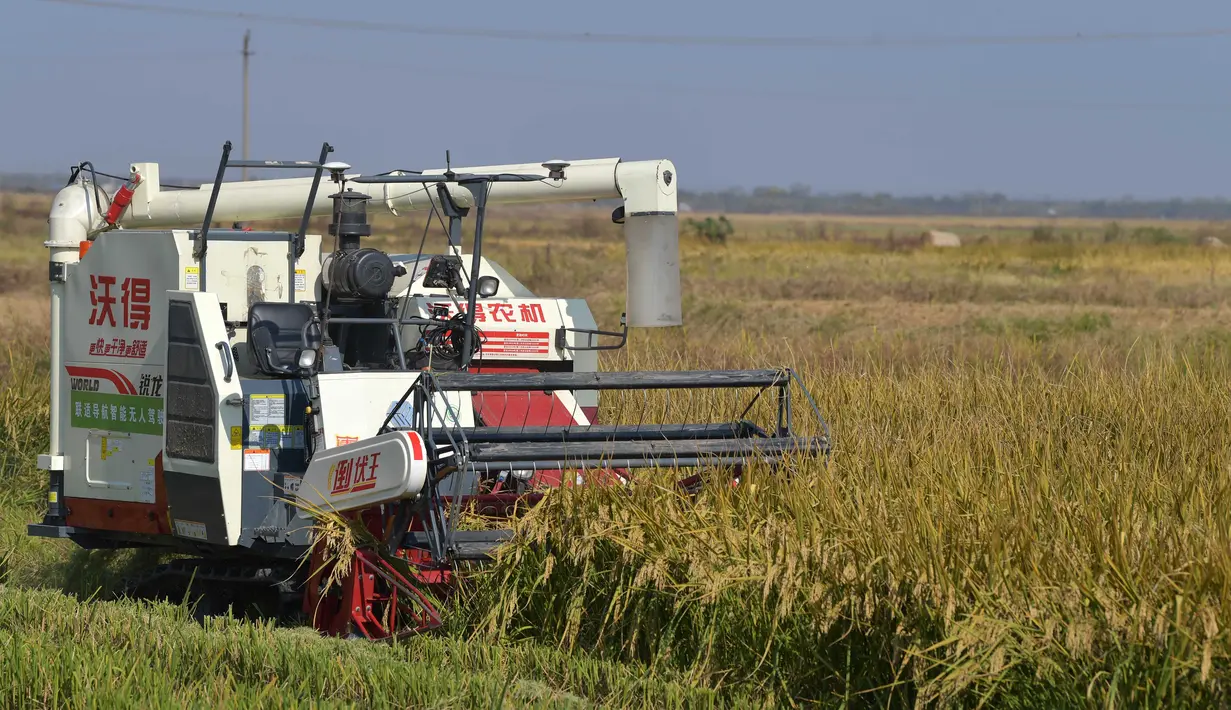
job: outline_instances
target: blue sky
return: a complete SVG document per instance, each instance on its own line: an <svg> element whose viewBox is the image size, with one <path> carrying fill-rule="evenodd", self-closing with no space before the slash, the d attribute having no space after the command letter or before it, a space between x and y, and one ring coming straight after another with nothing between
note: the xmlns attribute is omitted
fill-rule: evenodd
<svg viewBox="0 0 1231 710"><path fill-rule="evenodd" d="M253 31L252 158L312 158L324 139L339 147L335 156L367 171L438 166L447 147L461 164L609 156L674 159L685 188L805 183L819 190L859 190L914 194L985 190L1032 197L1231 196L1231 37L991 46L805 48L631 45L454 38L279 25L238 19L208 19L24 0L3 0L4 22L0 23L0 135L6 137L0 171L57 172L85 158L114 171L140 159L161 162L164 175L210 176L223 140L240 140L240 45L244 28ZM150 4L467 28L680 35L867 37L1048 34L1231 28L1231 2L1100 0L1006 3L969 0L826 2L625 0L619 3L472 0L466 3L387 2L268 2L141 0Z"/></svg>

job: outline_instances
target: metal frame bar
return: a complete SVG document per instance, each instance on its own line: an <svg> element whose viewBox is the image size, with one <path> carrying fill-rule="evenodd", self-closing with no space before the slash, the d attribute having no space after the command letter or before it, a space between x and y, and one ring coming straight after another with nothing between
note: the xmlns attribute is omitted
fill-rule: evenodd
<svg viewBox="0 0 1231 710"><path fill-rule="evenodd" d="M517 470L571 470L606 469L671 468L696 468L705 466L726 467L745 465L758 457L744 456L666 456L652 459L627 458L619 459L614 458L594 460L561 460L470 462L464 470L468 472L491 474ZM827 446L818 445L807 449L797 449L786 453L802 455L815 455L829 452ZM768 461L779 458L769 451L762 459Z"/></svg>
<svg viewBox="0 0 1231 710"><path fill-rule="evenodd" d="M279 161L257 160L238 160L228 162L226 167L233 168L258 168L281 169L315 169L321 166L321 162L305 161Z"/></svg>
<svg viewBox="0 0 1231 710"><path fill-rule="evenodd" d="M486 205L492 177L486 177L460 182L469 189L474 197L477 209L472 250L472 262L467 289L467 310L464 318L463 347L460 364L461 369L468 368L471 361L475 332L474 326L475 312L478 294L478 282L481 263L482 241L486 210Z"/></svg>
<svg viewBox="0 0 1231 710"><path fill-rule="evenodd" d="M583 351L604 351L621 349L626 345L628 336L628 327L626 317L626 313L622 313L620 319L621 331L605 331L597 329L567 328L562 326L556 330L555 344L557 349L574 352ZM618 343L606 345L568 346L567 341L567 333L574 333L588 336L588 342L593 343L595 337L616 337L620 339Z"/></svg>
<svg viewBox="0 0 1231 710"><path fill-rule="evenodd" d="M303 255L306 248L306 234L324 170L323 166L328 156L334 149L328 142L324 142L315 169L309 195L300 223L299 229L288 250L288 303L295 303L296 299L295 281L297 260Z"/></svg>
<svg viewBox="0 0 1231 710"><path fill-rule="evenodd" d="M205 262L208 248L208 238L213 217L226 169L231 168L296 169L312 169L316 171L311 191L300 226L299 236L290 238L288 251L295 256L287 255L290 262L289 302L294 303L294 266L298 256L302 255L302 244L313 207L323 168L324 158L334 149L327 142L322 145L321 159L315 162L307 161L229 160L233 144L229 140L224 143L221 156L201 229L195 237L193 255L200 263L200 291L207 291L207 271Z"/></svg>
<svg viewBox="0 0 1231 710"><path fill-rule="evenodd" d="M744 438L771 438L771 434L749 421L741 421L707 424L671 424L644 426L616 425L503 427L499 426L484 426L449 431L438 429L435 433L439 444L446 435L462 436L472 444L495 443L526 443L597 442L617 440L628 440L632 441L655 440L669 441Z"/></svg>
<svg viewBox="0 0 1231 710"><path fill-rule="evenodd" d="M447 391L521 391L653 389L687 388L692 389L717 388L762 388L774 386L785 388L790 382L790 370L758 370L595 372L497 373L448 372L436 374L438 387Z"/></svg>
<svg viewBox="0 0 1231 710"><path fill-rule="evenodd" d="M730 456L753 457L766 454L786 453L811 446L814 440L788 436L768 438L749 438L654 440L627 440L547 442L487 443L471 445L468 458L474 462L511 461L603 461L613 459L638 459L653 460L663 456L679 457Z"/></svg>
<svg viewBox="0 0 1231 710"><path fill-rule="evenodd" d="M411 325L425 325L436 324L442 322L434 319L416 317L400 318L335 317L330 319L330 323L357 324L388 324Z"/></svg>
<svg viewBox="0 0 1231 710"><path fill-rule="evenodd" d="M206 275L205 260L207 249L209 228L212 220L232 146L231 141L226 141L223 146L222 153L210 197L204 217L203 225L196 238L192 255L201 263L200 290L205 291L206 287L205 279Z"/></svg>

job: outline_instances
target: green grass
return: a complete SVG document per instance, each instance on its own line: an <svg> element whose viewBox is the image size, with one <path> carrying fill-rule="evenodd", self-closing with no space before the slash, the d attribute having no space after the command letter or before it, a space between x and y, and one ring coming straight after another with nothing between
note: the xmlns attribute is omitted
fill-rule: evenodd
<svg viewBox="0 0 1231 710"><path fill-rule="evenodd" d="M438 707L474 708L485 707L716 707L733 700L743 705L752 698L726 696L663 676L636 665L611 663L538 645L496 645L455 638L420 637L393 646L316 637L315 632L216 618L198 625L184 606L130 602L80 602L56 592L0 588L0 665L6 682L0 684L0 707L132 708Z"/></svg>

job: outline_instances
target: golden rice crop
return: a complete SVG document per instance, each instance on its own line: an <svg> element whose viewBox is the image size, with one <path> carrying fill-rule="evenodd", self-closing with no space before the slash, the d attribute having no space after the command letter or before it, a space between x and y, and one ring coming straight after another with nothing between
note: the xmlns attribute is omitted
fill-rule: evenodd
<svg viewBox="0 0 1231 710"><path fill-rule="evenodd" d="M529 637L686 671L710 683L752 684L781 699L833 701L856 695L877 703L987 700L999 705L1017 697L1052 703L1200 704L1221 696L1228 689L1228 647L1231 424L1224 360L1213 355L1202 362L1158 351L1131 365L1075 360L1059 376L1031 362L929 363L891 375L873 358L813 373L809 381L839 431L831 463L796 462L780 471L753 470L736 489L721 475L694 500L670 484L671 475L650 476L628 489L587 487L555 491L520 523L517 540L487 577L477 626L483 633Z"/></svg>

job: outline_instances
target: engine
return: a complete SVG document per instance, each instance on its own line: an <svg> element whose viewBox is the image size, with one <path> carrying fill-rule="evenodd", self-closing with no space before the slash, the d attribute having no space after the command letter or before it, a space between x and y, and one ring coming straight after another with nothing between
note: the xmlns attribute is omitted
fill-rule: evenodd
<svg viewBox="0 0 1231 710"><path fill-rule="evenodd" d="M396 276L400 275L388 255L377 249L360 246L360 239L371 235L371 228L367 221L366 206L370 196L348 189L330 196L334 203L334 218L328 233L338 239L338 249L328 257L322 271L324 286L333 298L372 301L384 299L392 287Z"/></svg>
<svg viewBox="0 0 1231 710"><path fill-rule="evenodd" d="M367 216L368 195L344 187L330 197L333 202L333 219L327 231L337 239L335 251L324 259L321 271L323 294L318 309L328 316L328 337L337 347L342 362L349 366L383 368L392 366L397 353L388 325L376 323L332 322L332 319L377 319L393 317L395 311L389 297L395 278L406 273L404 267L395 264L384 251L361 246L361 239L370 236L372 232Z"/></svg>
<svg viewBox="0 0 1231 710"><path fill-rule="evenodd" d="M388 255L379 250L371 248L360 248L352 250L343 250L333 255L325 272L326 288L339 298L370 300L380 300L388 294L396 276L395 267Z"/></svg>

